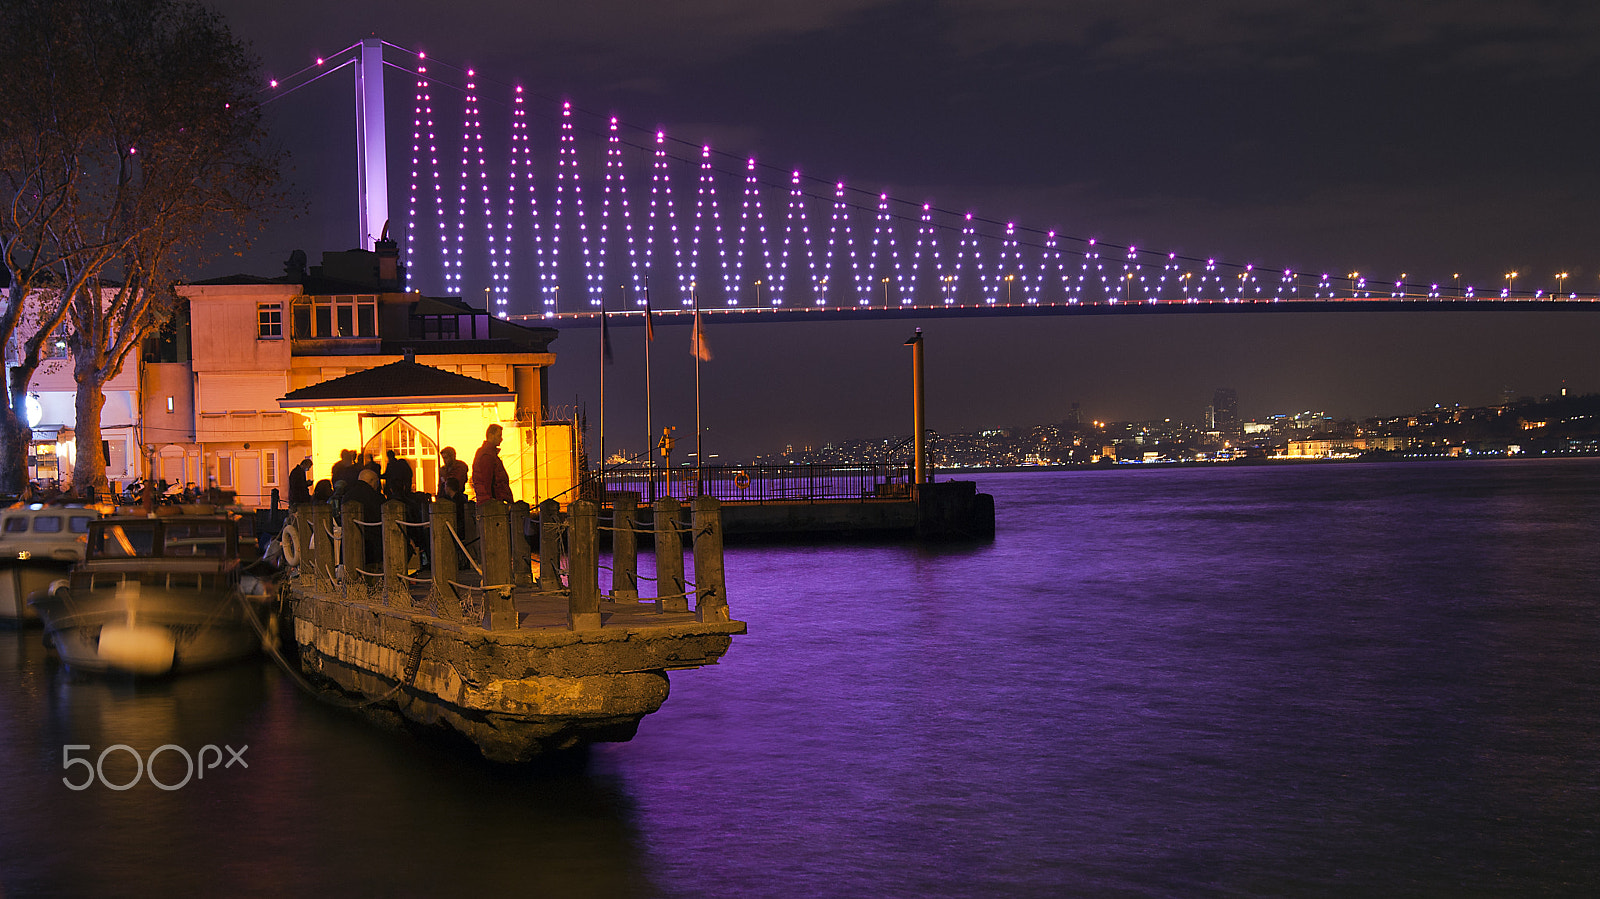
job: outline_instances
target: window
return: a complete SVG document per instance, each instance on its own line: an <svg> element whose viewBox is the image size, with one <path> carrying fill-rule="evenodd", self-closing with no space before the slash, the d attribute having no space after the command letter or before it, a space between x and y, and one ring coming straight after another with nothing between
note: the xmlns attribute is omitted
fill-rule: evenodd
<svg viewBox="0 0 1600 899"><path fill-rule="evenodd" d="M422 315L412 317L410 324L410 336L414 339L439 340L454 340L460 338L460 326L459 317L452 315Z"/></svg>
<svg viewBox="0 0 1600 899"><path fill-rule="evenodd" d="M277 450L266 450L263 454L263 484L268 487L278 486L277 472Z"/></svg>
<svg viewBox="0 0 1600 899"><path fill-rule="evenodd" d="M298 339L312 338L316 339L378 336L376 295L336 295L299 298L292 309L293 334Z"/></svg>
<svg viewBox="0 0 1600 899"><path fill-rule="evenodd" d="M282 325L282 304L258 304L258 339L279 339L283 336Z"/></svg>
<svg viewBox="0 0 1600 899"><path fill-rule="evenodd" d="M217 480L219 488L231 488L233 484L233 457L225 455L219 455L216 460Z"/></svg>
<svg viewBox="0 0 1600 899"><path fill-rule="evenodd" d="M16 517L7 518L4 523L4 533L24 533L28 531L29 527L29 519L25 516L14 516Z"/></svg>
<svg viewBox="0 0 1600 899"><path fill-rule="evenodd" d="M108 526L91 534L87 553L89 558L101 558L150 557L155 555L157 522L153 521L135 521Z"/></svg>
<svg viewBox="0 0 1600 899"><path fill-rule="evenodd" d="M62 519L58 516L39 516L34 519L34 531L38 533L59 533L62 528Z"/></svg>
<svg viewBox="0 0 1600 899"><path fill-rule="evenodd" d="M170 522L165 526L163 555L169 557L208 557L219 558L225 556L228 542L226 528L222 522Z"/></svg>
<svg viewBox="0 0 1600 899"><path fill-rule="evenodd" d="M69 529L71 533L78 534L88 534L90 518L86 516L71 516L69 519Z"/></svg>

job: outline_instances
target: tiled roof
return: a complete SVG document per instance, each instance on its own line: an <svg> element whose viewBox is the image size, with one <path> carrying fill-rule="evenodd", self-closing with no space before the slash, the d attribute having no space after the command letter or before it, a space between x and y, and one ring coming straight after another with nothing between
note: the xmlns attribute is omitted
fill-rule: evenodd
<svg viewBox="0 0 1600 899"><path fill-rule="evenodd" d="M387 404L441 400L459 402L512 402L516 398L512 391L496 383L451 372L414 362L401 360L291 391L278 401L284 407L347 405L361 401Z"/></svg>

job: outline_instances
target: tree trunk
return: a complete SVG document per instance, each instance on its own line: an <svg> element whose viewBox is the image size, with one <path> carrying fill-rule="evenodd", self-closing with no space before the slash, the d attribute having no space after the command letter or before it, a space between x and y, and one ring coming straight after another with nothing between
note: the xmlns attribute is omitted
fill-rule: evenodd
<svg viewBox="0 0 1600 899"><path fill-rule="evenodd" d="M75 421L76 455L73 466L73 488L76 493L88 497L91 486L97 496L103 496L107 490L106 460L102 452L101 415L105 400L98 355L85 352L74 359L74 373L77 386L75 397Z"/></svg>
<svg viewBox="0 0 1600 899"><path fill-rule="evenodd" d="M28 382L31 378L32 371L21 366L7 368L9 394L13 402L9 404L0 404L0 494L19 495L28 482L27 467L31 441L31 429L26 425L25 408Z"/></svg>

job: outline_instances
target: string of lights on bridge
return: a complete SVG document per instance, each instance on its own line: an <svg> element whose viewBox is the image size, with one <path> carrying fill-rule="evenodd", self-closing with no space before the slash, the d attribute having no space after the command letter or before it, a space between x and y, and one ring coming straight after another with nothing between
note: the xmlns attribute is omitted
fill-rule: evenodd
<svg viewBox="0 0 1600 899"><path fill-rule="evenodd" d="M1568 272L1554 274L1555 288L1524 287L1534 279L1514 270L1486 289L1453 276L1448 284L1376 277L1361 272L1297 271L1113 244L937 208L774 167L669 137L664 129L643 129L577 108L569 101L535 94L386 42L414 64L384 63L415 78L404 248L408 286L418 290L429 272L449 296L468 292L470 272L487 282L486 300L501 317L551 317L674 307L733 311L938 310L1190 305L1418 300L1595 301L1594 295L1568 292ZM485 85L507 90L506 153L500 168L492 168L483 115ZM269 85L271 102L354 63L356 44ZM446 110L435 105L435 87L462 94L458 137L440 138ZM536 150L530 117L549 121L554 145ZM513 299L532 295L532 308L514 308ZM429 69L443 69L460 86Z"/></svg>

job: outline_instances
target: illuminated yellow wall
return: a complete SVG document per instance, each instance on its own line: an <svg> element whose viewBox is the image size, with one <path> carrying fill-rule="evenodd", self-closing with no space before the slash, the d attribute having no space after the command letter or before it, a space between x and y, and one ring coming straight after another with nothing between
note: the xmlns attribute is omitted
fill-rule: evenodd
<svg viewBox="0 0 1600 899"><path fill-rule="evenodd" d="M521 427L503 417L514 413L512 402L411 405L372 407L309 407L298 409L310 420L313 464L312 482L329 477L341 450L362 447L361 415L402 415L415 425L418 417L438 413L437 447L454 446L459 458L470 466L490 424L500 424L505 432L501 450L515 497L535 505L544 498L557 497L564 505L571 500L577 472L574 431L570 423L548 424L530 428ZM432 493L437 485L419 481L415 489Z"/></svg>
<svg viewBox="0 0 1600 899"><path fill-rule="evenodd" d="M515 494L533 505L547 498L556 498L563 508L575 497L571 489L576 482L577 466L575 432L571 423L561 422L507 430L501 453Z"/></svg>

